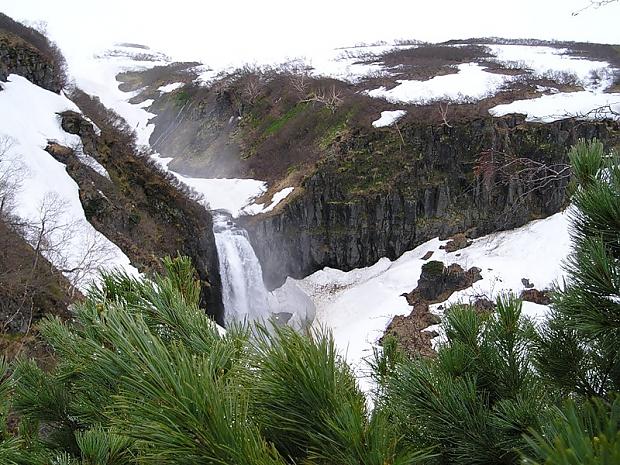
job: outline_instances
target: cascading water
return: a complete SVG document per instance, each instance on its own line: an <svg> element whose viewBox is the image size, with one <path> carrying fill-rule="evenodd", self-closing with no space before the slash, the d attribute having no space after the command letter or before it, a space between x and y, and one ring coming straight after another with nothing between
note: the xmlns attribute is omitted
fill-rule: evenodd
<svg viewBox="0 0 620 465"><path fill-rule="evenodd" d="M253 321L268 320L271 316L268 293L263 283L261 266L244 229L237 227L229 214L214 211L214 231L215 239L218 252L222 287L224 310L224 318L226 323L233 321Z"/></svg>

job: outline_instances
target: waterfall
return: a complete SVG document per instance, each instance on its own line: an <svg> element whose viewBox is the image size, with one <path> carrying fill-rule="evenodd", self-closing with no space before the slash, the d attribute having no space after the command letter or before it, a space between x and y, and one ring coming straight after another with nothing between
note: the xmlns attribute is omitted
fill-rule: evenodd
<svg viewBox="0 0 620 465"><path fill-rule="evenodd" d="M268 320L271 315L268 292L263 283L261 266L244 229L237 227L232 220L231 216L221 212L214 212L214 233L219 259L224 309L224 319L226 323L233 321L245 321Z"/></svg>

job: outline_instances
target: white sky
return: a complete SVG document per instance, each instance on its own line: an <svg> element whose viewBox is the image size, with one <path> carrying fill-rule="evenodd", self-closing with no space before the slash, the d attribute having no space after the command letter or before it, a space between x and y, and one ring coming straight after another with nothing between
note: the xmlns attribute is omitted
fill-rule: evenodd
<svg viewBox="0 0 620 465"><path fill-rule="evenodd" d="M229 0L220 2L177 0L164 3L158 0L0 0L0 10L18 20L47 21L49 34L61 47L70 61L117 42L134 42L147 44L180 60L196 60L217 66L230 62L249 61L259 62L310 55L317 49L380 40L407 38L435 41L476 36L525 37L574 40L620 44L620 1L599 9L590 9L575 17L570 14L587 4L589 0L425 0L376 0L372 2L343 0L274 0L256 1Z"/></svg>

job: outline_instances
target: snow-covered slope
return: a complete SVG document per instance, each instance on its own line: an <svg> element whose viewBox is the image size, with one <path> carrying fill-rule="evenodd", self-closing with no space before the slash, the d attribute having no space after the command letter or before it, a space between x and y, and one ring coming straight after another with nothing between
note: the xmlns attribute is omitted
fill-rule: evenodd
<svg viewBox="0 0 620 465"><path fill-rule="evenodd" d="M149 121L156 116L147 109L154 102L150 99L136 104L130 102L131 98L140 93L142 89L132 92L121 91L116 76L122 72L141 70L172 64L171 60L162 54L145 49L125 46L116 46L104 53L92 56L90 60L84 60L72 68L73 77L77 86L86 92L99 98L104 105L113 110L126 120L129 126L135 131L138 145L149 147L149 140L155 126ZM250 179L221 179L189 177L170 171L182 182L203 196L208 207L213 210L225 210L236 218L245 207L251 206L245 213L261 211L262 205L252 206L253 200L263 194L267 189L266 182ZM180 87L181 83L174 83L157 89L164 94ZM152 157L166 169L171 159L162 158L155 152Z"/></svg>
<svg viewBox="0 0 620 465"><path fill-rule="evenodd" d="M18 167L23 178L15 200L15 213L32 225L31 236L36 235L46 221L47 243L43 254L58 268L68 270L65 275L81 289L98 274L96 268L120 267L131 273L137 273L125 254L87 221L80 202L78 185L67 173L64 166L44 150L49 141L55 141L62 145L77 149L83 161L105 177L106 171L96 161L84 153L80 138L65 132L61 127L58 113L67 110L79 112L78 108L63 95L58 95L37 86L19 75L9 75L7 83L0 83L0 136L9 141L8 149L3 163L0 168L9 166Z"/></svg>
<svg viewBox="0 0 620 465"><path fill-rule="evenodd" d="M136 131L138 145L147 145L154 126L148 124L148 120L155 115L143 110L153 102L148 100L136 105L128 102L137 92L128 93L120 90L116 78L119 73L132 70L141 70L169 64L170 60L162 54L142 49L124 46L116 46L115 48L100 55L94 55L89 59L82 60L71 67L71 75L78 87L90 95L97 96L106 107L113 110L124 118L130 127Z"/></svg>

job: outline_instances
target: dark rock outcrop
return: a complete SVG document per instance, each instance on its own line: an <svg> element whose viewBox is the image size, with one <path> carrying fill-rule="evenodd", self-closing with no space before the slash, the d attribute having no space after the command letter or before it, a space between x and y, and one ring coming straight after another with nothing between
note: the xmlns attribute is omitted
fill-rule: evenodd
<svg viewBox="0 0 620 465"><path fill-rule="evenodd" d="M406 295L407 302L413 306L420 302L433 303L440 302L447 299L453 292L468 288L475 282L482 279L479 268L473 267L466 271L458 264L452 264L447 267L440 261L429 261L423 265L416 289Z"/></svg>
<svg viewBox="0 0 620 465"><path fill-rule="evenodd" d="M429 311L429 305L446 300L453 292L468 288L475 282L482 279L479 268L473 267L466 271L458 264L452 264L447 267L440 261L430 261L423 265L417 287L409 293L403 295L412 307L411 313L406 316L396 316L389 324L384 336L394 336L406 353L413 357L422 356L433 356L434 352L431 345L431 339L439 334L433 331L423 331L428 327L440 323L440 318Z"/></svg>
<svg viewBox="0 0 620 465"><path fill-rule="evenodd" d="M65 80L64 59L55 45L50 42L45 36L31 28L14 21L0 12L0 81L6 81L9 74L17 74L23 76L33 83L48 90L58 93L62 88Z"/></svg>
<svg viewBox="0 0 620 465"><path fill-rule="evenodd" d="M552 302L549 290L539 290L534 288L530 288L525 290L521 292L520 297L522 300L542 305L548 305Z"/></svg>
<svg viewBox="0 0 620 465"><path fill-rule="evenodd" d="M410 314L406 316L397 315L391 321L386 332L379 342L382 343L386 336L390 336L395 338L399 346L405 353L411 357L431 357L435 355L432 345L431 340L439 334L434 331L424 331L427 327L441 323L440 318L429 311L429 307L427 303L420 302L414 306Z"/></svg>
<svg viewBox="0 0 620 465"><path fill-rule="evenodd" d="M462 233L458 233L450 238L449 242L444 246L440 246L440 248L446 250L447 253L451 253L456 251L468 247L473 242L467 238L466 234Z"/></svg>
<svg viewBox="0 0 620 465"><path fill-rule="evenodd" d="M262 265L266 283L270 288L280 285L288 275L298 279L326 266L346 270L370 265L383 256L392 259L434 237L448 237L466 230L471 238L491 232L520 226L531 220L548 216L560 210L566 203L565 192L569 179L567 175L539 184L518 169L508 172L502 166L508 159L547 166L556 170L567 166L567 150L580 138L598 138L610 146L618 145L619 125L614 122L587 122L568 119L549 124L526 123L521 115L499 118L482 118L457 124L451 127L409 123L400 128L404 145L391 133L369 130L354 131L336 145L335 153L321 161L313 174L306 178L286 203L270 213L246 219L245 226Z"/></svg>

